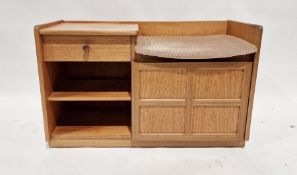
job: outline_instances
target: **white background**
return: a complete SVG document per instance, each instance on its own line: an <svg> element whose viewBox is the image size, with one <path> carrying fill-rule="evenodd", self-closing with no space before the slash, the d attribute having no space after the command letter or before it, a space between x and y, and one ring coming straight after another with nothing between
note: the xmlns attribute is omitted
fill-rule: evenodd
<svg viewBox="0 0 297 175"><path fill-rule="evenodd" d="M296 174L297 164L297 62L297 37L296 33L297 23L297 5L296 0L209 0L202 1L196 0L179 1L175 0L111 0L107 1L91 0L78 1L70 0L49 1L18 0L0 0L0 170L1 174L24 174L28 175L39 174L61 174L65 175L88 174L218 174L248 174L267 174L271 175L288 174ZM245 148L149 148L145 149L135 148L113 148L47 149L45 143L44 138L40 97L33 31L33 25L53 21L58 19L73 20L222 20L231 19L263 25L264 31L257 83L251 131L251 137Z"/></svg>

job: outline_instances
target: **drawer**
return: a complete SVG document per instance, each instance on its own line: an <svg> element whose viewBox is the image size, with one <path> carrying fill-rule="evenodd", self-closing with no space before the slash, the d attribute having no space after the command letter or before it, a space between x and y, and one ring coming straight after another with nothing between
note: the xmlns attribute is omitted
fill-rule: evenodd
<svg viewBox="0 0 297 175"><path fill-rule="evenodd" d="M42 36L43 48L44 60L47 61L130 61L130 36L81 36L47 35Z"/></svg>

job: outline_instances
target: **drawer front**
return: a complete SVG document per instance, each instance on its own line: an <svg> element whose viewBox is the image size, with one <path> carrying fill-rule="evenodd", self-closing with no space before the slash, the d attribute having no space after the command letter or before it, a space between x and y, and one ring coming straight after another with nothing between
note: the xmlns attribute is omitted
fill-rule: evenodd
<svg viewBox="0 0 297 175"><path fill-rule="evenodd" d="M130 36L54 36L46 35L42 37L43 45L43 52L45 61L130 61Z"/></svg>
<svg viewBox="0 0 297 175"><path fill-rule="evenodd" d="M133 73L132 82L133 113L132 114L133 136L135 141L242 141L244 138L244 133L251 72L252 63L246 62L204 62L202 63L133 63L132 66Z"/></svg>

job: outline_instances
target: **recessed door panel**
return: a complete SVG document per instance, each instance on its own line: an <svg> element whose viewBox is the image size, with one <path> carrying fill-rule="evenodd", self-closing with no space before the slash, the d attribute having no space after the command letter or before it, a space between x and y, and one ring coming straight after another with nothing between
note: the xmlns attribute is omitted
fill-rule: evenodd
<svg viewBox="0 0 297 175"><path fill-rule="evenodd" d="M238 127L239 115L240 108L235 106L201 106L197 106L192 108L191 119L191 133L195 135L217 134L226 135L231 134L236 134L237 132Z"/></svg>
<svg viewBox="0 0 297 175"><path fill-rule="evenodd" d="M155 135L162 134L173 135L177 135L184 134L185 128L184 129L185 121L185 108L183 107L160 107L145 106L141 107L140 108L139 112L140 122L140 135Z"/></svg>
<svg viewBox="0 0 297 175"><path fill-rule="evenodd" d="M140 98L145 99L176 99L185 98L186 96L186 71L184 70L177 70L171 69L173 70L141 70L139 73L139 86Z"/></svg>
<svg viewBox="0 0 297 175"><path fill-rule="evenodd" d="M193 98L204 99L237 99L241 98L242 86L243 77L244 71L239 69L238 70L222 69L224 70L216 69L199 69L194 71L193 84L194 85L193 92Z"/></svg>

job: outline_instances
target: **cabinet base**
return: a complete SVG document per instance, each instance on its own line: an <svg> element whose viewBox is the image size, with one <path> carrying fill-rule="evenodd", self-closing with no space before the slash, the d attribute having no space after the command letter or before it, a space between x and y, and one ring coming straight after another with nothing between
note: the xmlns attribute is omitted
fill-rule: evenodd
<svg viewBox="0 0 297 175"><path fill-rule="evenodd" d="M148 141L140 141L142 142L134 141L132 143L130 139L75 139L52 139L49 143L49 147L54 148L85 147L244 147L245 145L245 141L188 141L190 142L184 141L160 141L156 142Z"/></svg>
<svg viewBox="0 0 297 175"><path fill-rule="evenodd" d="M131 140L129 139L51 139L51 140L49 143L49 147L54 148L67 148L74 147L72 148L79 147L131 147Z"/></svg>
<svg viewBox="0 0 297 175"><path fill-rule="evenodd" d="M144 141L139 142L135 141L132 142L133 147L244 147L245 145L245 141L188 141L190 142L184 141L168 141L164 142L160 141L156 142L148 141L142 142Z"/></svg>

